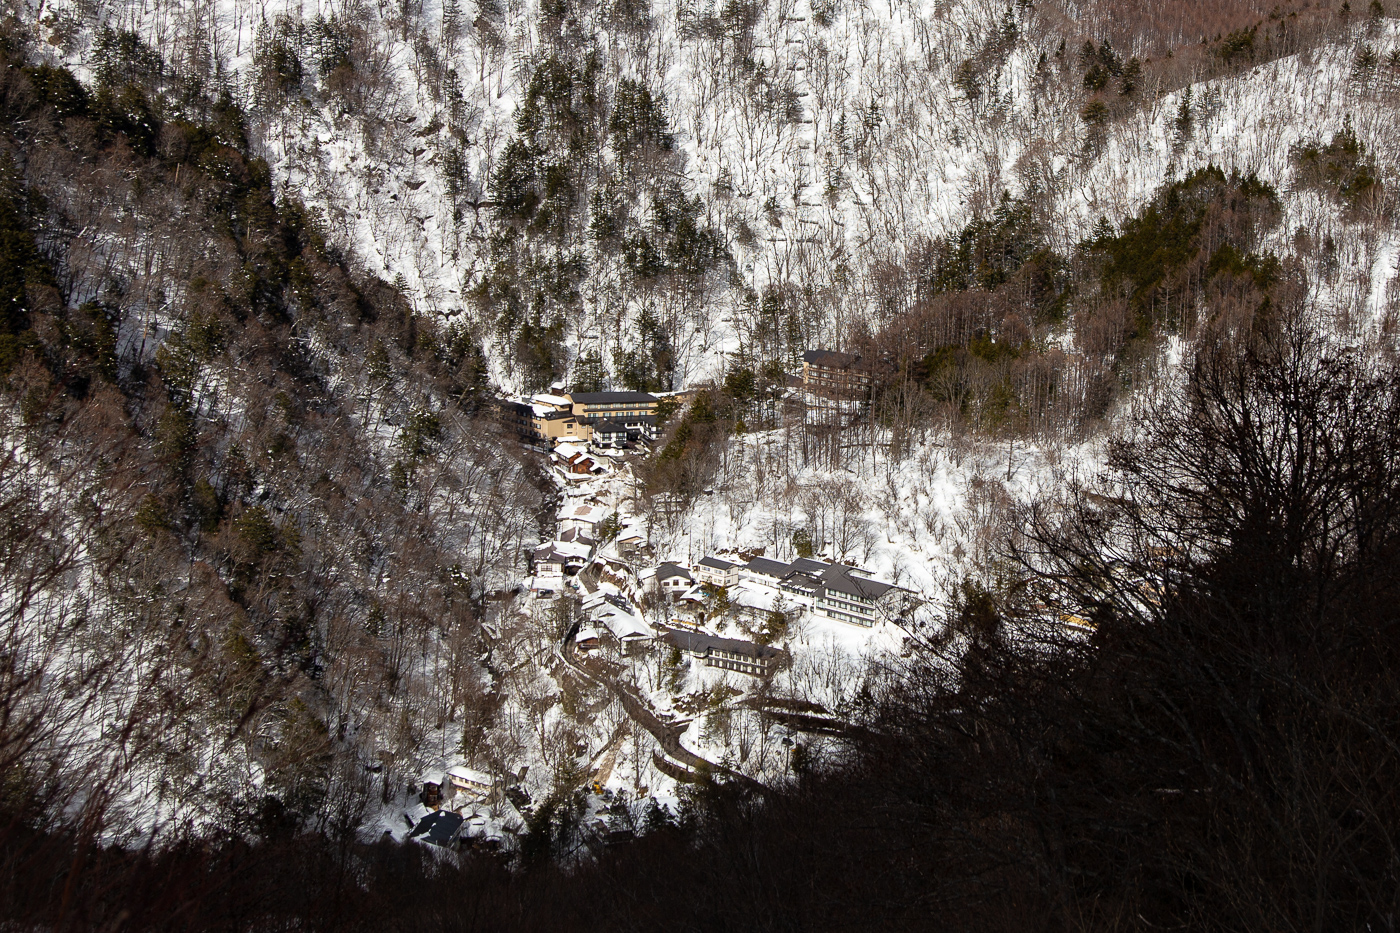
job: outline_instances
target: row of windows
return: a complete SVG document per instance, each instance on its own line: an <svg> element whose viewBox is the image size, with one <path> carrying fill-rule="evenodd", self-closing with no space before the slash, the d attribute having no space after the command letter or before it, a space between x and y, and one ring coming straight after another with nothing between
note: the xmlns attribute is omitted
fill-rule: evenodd
<svg viewBox="0 0 1400 933"><path fill-rule="evenodd" d="M823 601L833 604L840 605L844 608L856 611L869 611L865 607L873 605L874 601L866 598L835 594L828 590Z"/></svg>
<svg viewBox="0 0 1400 933"><path fill-rule="evenodd" d="M869 617L855 615L850 613L841 611L830 606L825 606L825 611L827 615L840 621L845 621L867 627L873 625L873 619Z"/></svg>
<svg viewBox="0 0 1400 933"><path fill-rule="evenodd" d="M739 672L754 674L759 674L763 672L761 666L733 662L709 659L707 662L710 666L728 670L733 670Z"/></svg>
<svg viewBox="0 0 1400 933"><path fill-rule="evenodd" d="M717 649L711 649L711 657L717 657L742 661L748 663L758 663L753 660L751 656Z"/></svg>

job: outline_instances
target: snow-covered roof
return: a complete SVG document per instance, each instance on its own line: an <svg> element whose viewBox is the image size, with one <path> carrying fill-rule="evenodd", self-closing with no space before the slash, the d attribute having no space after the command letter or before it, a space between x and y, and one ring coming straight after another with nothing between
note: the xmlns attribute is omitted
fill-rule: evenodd
<svg viewBox="0 0 1400 933"><path fill-rule="evenodd" d="M489 774L459 765L448 769L447 774L450 777L466 783L490 786L494 783Z"/></svg>
<svg viewBox="0 0 1400 933"><path fill-rule="evenodd" d="M532 399L533 402L552 408L568 408L572 405L569 398L562 396L545 393L535 395Z"/></svg>
<svg viewBox="0 0 1400 933"><path fill-rule="evenodd" d="M590 556L592 549L589 544L578 542L573 542L560 540L554 543L554 550L565 558L574 557L585 560Z"/></svg>
<svg viewBox="0 0 1400 933"><path fill-rule="evenodd" d="M561 441L554 448L554 453L564 460L568 460L577 455L582 455L586 452L580 447L571 442Z"/></svg>
<svg viewBox="0 0 1400 933"><path fill-rule="evenodd" d="M738 586L731 589L729 595L731 605L752 610L767 612L772 610L779 595L772 590L765 587L755 586L746 582L741 582Z"/></svg>
<svg viewBox="0 0 1400 933"><path fill-rule="evenodd" d="M591 640L598 640L599 634L596 629L591 626L586 626L580 628L574 639L575 643L580 643Z"/></svg>
<svg viewBox="0 0 1400 933"><path fill-rule="evenodd" d="M597 621L601 623L620 641L652 638L655 632L638 616L609 603L598 610Z"/></svg>
<svg viewBox="0 0 1400 933"><path fill-rule="evenodd" d="M599 507L588 504L581 504L566 511L561 517L561 521L569 521L593 524L600 522L604 517L604 511Z"/></svg>
<svg viewBox="0 0 1400 933"><path fill-rule="evenodd" d="M433 784L441 786L446 779L445 772L439 769L434 769L423 773L420 777L420 783L427 784Z"/></svg>
<svg viewBox="0 0 1400 933"><path fill-rule="evenodd" d="M590 546L596 543L595 539L589 536L587 532L579 528L574 527L566 530L560 534L558 539L560 542L585 544Z"/></svg>

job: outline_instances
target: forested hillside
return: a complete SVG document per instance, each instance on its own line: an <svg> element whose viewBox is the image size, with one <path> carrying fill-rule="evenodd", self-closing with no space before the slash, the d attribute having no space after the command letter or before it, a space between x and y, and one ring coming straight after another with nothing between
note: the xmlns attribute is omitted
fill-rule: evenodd
<svg viewBox="0 0 1400 933"><path fill-rule="evenodd" d="M103 928L940 929L1391 929L1400 906L1395 600L1400 144L1400 32L1390 0L1133 4L1052 0L538 0L9 0L0 36L0 915L26 926ZM653 433L613 451L531 435L509 416L609 391L654 406ZM748 569L775 562L892 598L887 616L850 626L820 615L794 576L754 603L739 584L702 581L702 558ZM460 836L439 851L413 842L439 811L461 783ZM711 665L675 632L699 633L760 666ZM812 380L817 358L847 361L839 392Z"/></svg>
<svg viewBox="0 0 1400 933"><path fill-rule="evenodd" d="M158 56L139 45L89 87L61 68L32 62L23 33L12 29L6 44L4 169L5 329L4 489L7 671L7 766L27 775L15 790L71 805L76 787L124 833L188 826L211 832L253 829L266 820L353 821L371 790L356 758L413 753L429 723L457 715L489 686L478 619L487 589L507 581L520 540L533 540L544 496L531 467L481 433L473 418L485 389L479 364L452 354L453 334L417 320L393 289L348 267L294 198L275 199L266 164L250 153L242 110L231 100L162 74Z"/></svg>

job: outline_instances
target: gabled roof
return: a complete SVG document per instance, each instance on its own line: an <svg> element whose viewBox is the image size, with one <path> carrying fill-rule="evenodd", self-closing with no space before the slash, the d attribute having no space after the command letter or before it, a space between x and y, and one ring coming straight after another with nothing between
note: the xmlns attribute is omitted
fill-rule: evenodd
<svg viewBox="0 0 1400 933"><path fill-rule="evenodd" d="M846 594L871 599L878 599L890 590L898 588L893 585L867 578L851 575L849 569L841 566L833 566L821 575L821 579L827 589Z"/></svg>
<svg viewBox="0 0 1400 933"><path fill-rule="evenodd" d="M646 393L626 391L610 392L574 393L569 397L574 404L594 405L603 404L650 403L658 402L656 397Z"/></svg>
<svg viewBox="0 0 1400 933"><path fill-rule="evenodd" d="M821 588L822 584L818 577L812 574L794 570L783 577L780 581L780 585L810 593L814 593Z"/></svg>
<svg viewBox="0 0 1400 933"><path fill-rule="evenodd" d="M439 846L446 846L450 845L464 821L463 817L450 811L440 810L427 814L410 833L408 838L422 842Z"/></svg>
<svg viewBox="0 0 1400 933"><path fill-rule="evenodd" d="M572 558L586 561L592 552L591 544L580 542L572 542L560 540L554 543L553 549L556 554L565 559Z"/></svg>
<svg viewBox="0 0 1400 933"><path fill-rule="evenodd" d="M602 624L620 641L650 638L653 633L650 627L639 617L630 611L619 608L610 603L605 605L599 610L596 621Z"/></svg>
<svg viewBox="0 0 1400 933"><path fill-rule="evenodd" d="M560 534L558 539L560 542L584 544L590 546L596 544L595 539L590 536L585 530L575 527L571 527Z"/></svg>
<svg viewBox="0 0 1400 933"><path fill-rule="evenodd" d="M625 433L625 428L622 424L609 420L598 420L593 425L593 430L595 434L602 433Z"/></svg>
<svg viewBox="0 0 1400 933"><path fill-rule="evenodd" d="M730 639L702 633L693 633L673 630L665 633L662 637L662 641L683 650L701 654L707 653L711 650L721 650L758 659L767 659L777 657L785 653L774 647L736 639Z"/></svg>
<svg viewBox="0 0 1400 933"><path fill-rule="evenodd" d="M464 782L490 786L494 783L490 775L464 766L459 765L448 769L448 776Z"/></svg>
<svg viewBox="0 0 1400 933"><path fill-rule="evenodd" d="M769 612L773 610L776 603L783 598L766 586L760 584L741 582L738 586L732 589L730 595L730 602L733 607L744 609L754 612Z"/></svg>
<svg viewBox="0 0 1400 933"><path fill-rule="evenodd" d="M732 562L719 558L710 556L706 556L699 561L697 565L724 572L734 569L738 565Z"/></svg>
<svg viewBox="0 0 1400 933"><path fill-rule="evenodd" d="M793 570L811 574L819 574L833 566L830 562L808 558L797 558L791 562L790 566Z"/></svg>
<svg viewBox="0 0 1400 933"><path fill-rule="evenodd" d="M680 577L688 581L693 579L689 571L682 567L672 562L667 562L661 564L657 569L656 574L657 580L662 580Z"/></svg>
<svg viewBox="0 0 1400 933"><path fill-rule="evenodd" d="M754 557L743 568L749 572L779 579L791 571L791 567L786 563L762 557Z"/></svg>
<svg viewBox="0 0 1400 933"><path fill-rule="evenodd" d="M845 369L853 366L862 359L859 355L850 354L821 349L807 350L803 355L803 361L810 364L840 369Z"/></svg>

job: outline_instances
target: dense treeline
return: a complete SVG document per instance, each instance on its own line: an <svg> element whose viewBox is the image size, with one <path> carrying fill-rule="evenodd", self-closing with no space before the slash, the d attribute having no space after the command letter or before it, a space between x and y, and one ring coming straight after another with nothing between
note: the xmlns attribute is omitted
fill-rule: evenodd
<svg viewBox="0 0 1400 933"><path fill-rule="evenodd" d="M0 324L0 505L3 509L5 683L11 691L3 769L6 806L42 821L75 811L88 832L275 834L312 825L344 834L417 763L423 733L482 705L492 677L480 625L487 590L508 584L544 498L533 469L494 442L494 426L474 418L487 393L480 348L466 332L418 318L396 288L353 272L326 240L312 211L274 193L268 167L249 152L243 112L228 94L208 93L131 33L103 33L91 87L59 67L32 64L28 33L11 21L0 36L0 240L4 317Z"/></svg>
<svg viewBox="0 0 1400 933"><path fill-rule="evenodd" d="M719 473L734 435L792 425L801 433L802 464L831 468L859 463L880 446L897 462L932 436L1046 440L1089 436L1120 403L1160 375L1167 340L1192 339L1198 329L1223 315L1260 312L1295 300L1306 282L1300 257L1280 258L1260 245L1280 221L1280 198L1275 190L1252 175L1239 176L1210 165L1163 186L1143 209L1117 227L1105 220L1066 255L1054 250L1032 199L1004 197L995 211L949 236L921 244L906 272L917 300L907 311L894 311L883 329L856 333L848 347L859 354L872 383L836 399L783 400L789 387L784 362L740 352L727 372L671 430L649 477L653 493L693 498ZM1344 132L1329 144L1301 147L1294 158L1313 167L1306 183L1332 192L1342 204L1353 187L1364 200L1384 197L1374 166L1352 136Z"/></svg>
<svg viewBox="0 0 1400 933"><path fill-rule="evenodd" d="M602 929L1160 929L1387 929L1399 904L1400 749L1396 558L1400 540L1400 385L1389 351L1338 349L1317 336L1294 310L1224 315L1199 336L1184 389L1156 402L1114 446L1106 478L1026 511L993 576L966 584L942 635L921 645L887 693L873 697L844 767L803 773L794 785L756 797L721 787L702 792L685 822L574 863L529 862L511 869L491 858L432 859L416 848L339 846L319 834L251 847L241 843L145 854L86 848L81 840L27 829L6 834L6 913L32 922L125 923L131 928Z"/></svg>
<svg viewBox="0 0 1400 933"><path fill-rule="evenodd" d="M252 92L224 86L208 48L168 59L135 33L101 26L87 49L92 83L40 61L25 27L6 24L0 87L0 757L0 915L24 926L128 928L1072 928L1391 929L1397 900L1395 590L1397 390L1391 349L1344 352L1312 335L1299 314L1303 260L1325 273L1338 244L1300 229L1288 258L1260 247L1282 212L1270 186L1209 167L1170 183L1138 214L1057 252L1032 188L1022 198L979 199L964 229L865 267L815 241L821 277L788 266L757 292L743 287L742 261L796 228L801 192L762 192L760 213L740 208L755 186L721 165L705 199L689 183L659 71L623 72L621 46L649 47L658 30L646 2L544 4L507 137L473 178L465 154L482 128L451 65L454 44L479 45L480 80L500 96L514 8L483 2L469 28L451 0L430 36L421 4L392 11L436 109L426 126L395 125L392 50L367 7L258 29ZM549 721L561 700L538 668L559 632L542 626L516 654L482 620L508 588L546 497L533 471L476 416L489 397L488 356L530 388L677 388L679 356L723 303L742 343L721 380L674 417L645 477L651 509L674 525L723 472L735 437L781 425L800 427L800 467L900 462L925 436L1080 437L1157 374L1167 337L1194 353L1185 394L1143 411L1115 448L1108 480L1022 515L961 591L946 629L871 697L840 769L812 770L798 745L795 784L757 796L705 786L681 822L578 862L577 800L554 797L513 857L435 858L419 847L363 844L363 818L413 776L426 748L495 772L543 760L562 789L578 783L576 722ZM355 116L375 147L439 159L456 244L480 243L455 324L419 312L406 287L360 276L315 212L276 190L247 127L312 104ZM1088 5L1041 57L1034 80L1072 89L1090 161L1113 121L1184 79L1238 71L1337 34L1364 13L1306 5L1267 11L1246 0L1211 8ZM805 113L794 74L760 61L762 4L680 9L682 38L713 57L696 85L757 126L792 133ZM1383 216L1393 193L1351 125L1291 150L1298 188L1318 192L1348 217ZM976 54L947 62L971 128L1005 118L1003 67L1055 10L1019 3L977 27ZM817 134L829 207L872 170L905 115L872 97ZM784 398L797 356L835 336L874 366L874 391L808 411ZM859 556L863 499L834 479L791 538L795 551ZM1178 146L1210 109L1186 98L1176 116ZM62 46L67 12L45 21L44 40ZM816 4L812 21L826 29L836 7ZM870 307L843 318L848 291Z"/></svg>

